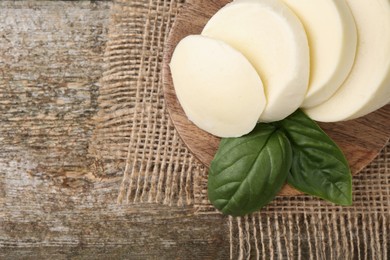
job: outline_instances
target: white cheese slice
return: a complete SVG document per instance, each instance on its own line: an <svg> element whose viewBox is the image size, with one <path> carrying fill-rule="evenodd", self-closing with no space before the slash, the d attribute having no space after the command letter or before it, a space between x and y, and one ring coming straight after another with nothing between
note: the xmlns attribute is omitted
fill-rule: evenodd
<svg viewBox="0 0 390 260"><path fill-rule="evenodd" d="M283 0L287 5L300 19L305 28L309 42L311 67L309 89L304 101L302 107L307 108L319 105L331 97L343 83L351 70L355 58L357 41L357 35L355 22L350 10L345 0Z"/></svg>
<svg viewBox="0 0 390 260"><path fill-rule="evenodd" d="M355 63L349 76L336 93L327 101L313 108L306 109L306 113L315 120L319 121L328 122L341 121L353 119L366 115L387 104L390 100L390 0L346 0L350 7L356 23L358 35L358 45Z"/></svg>
<svg viewBox="0 0 390 260"><path fill-rule="evenodd" d="M221 137L238 137L246 134L253 130L261 113L263 112L266 102L263 85L261 79L249 61L239 52L224 42L197 35L184 38L176 47L170 65L175 90L179 101L189 119L200 128L214 135Z"/></svg>
<svg viewBox="0 0 390 260"><path fill-rule="evenodd" d="M231 3L222 8L212 17L203 30L202 35L221 40L227 43L243 53L256 69L263 81L267 100L267 105L259 121L268 122L282 120L296 110L302 103L308 87L310 62L309 57L309 50L306 33L300 21L288 7L278 0L245 0Z"/></svg>

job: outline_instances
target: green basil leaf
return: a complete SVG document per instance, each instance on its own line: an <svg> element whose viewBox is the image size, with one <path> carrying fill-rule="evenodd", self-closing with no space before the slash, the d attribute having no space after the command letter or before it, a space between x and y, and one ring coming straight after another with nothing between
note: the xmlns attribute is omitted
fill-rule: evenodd
<svg viewBox="0 0 390 260"><path fill-rule="evenodd" d="M329 201L341 205L352 205L352 178L350 169L347 161L342 151L332 139L312 120L300 110L299 110L284 120L276 123L278 125L282 127L290 141L293 151L293 161L291 171L287 179L288 183L297 189L303 192Z"/></svg>
<svg viewBox="0 0 390 260"><path fill-rule="evenodd" d="M214 159L211 164L208 181L208 196L213 205L223 213L228 215L241 216L248 214L261 208L267 204L275 197L282 187L286 180L291 165L292 157L292 152L290 144L283 131L279 131L275 126L268 124L258 124L254 130L249 134L243 137L222 139L219 148Z"/></svg>

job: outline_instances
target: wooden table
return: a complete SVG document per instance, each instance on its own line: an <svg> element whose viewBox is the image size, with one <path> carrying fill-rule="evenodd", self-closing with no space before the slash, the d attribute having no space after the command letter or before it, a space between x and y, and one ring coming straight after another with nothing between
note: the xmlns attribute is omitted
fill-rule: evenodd
<svg viewBox="0 0 390 260"><path fill-rule="evenodd" d="M195 216L192 208L157 205L117 205L117 196L123 173L124 158L99 160L99 146L103 138L97 129L101 119L98 112L102 105L98 97L100 82L104 69L104 53L109 25L111 2L79 1L72 2L48 1L0 1L0 251L0 259L34 258L83 259L125 258L130 259L160 258L173 259L182 257L206 259L226 258L229 253L228 231L227 222L220 216ZM117 135L106 132L105 138L119 139L117 146L126 148L128 144ZM101 170L103 163L110 169Z"/></svg>
<svg viewBox="0 0 390 260"><path fill-rule="evenodd" d="M157 78L147 84L161 84L158 76L160 69L149 64L142 72L132 69L142 67L138 62L132 63L130 57L137 57L146 52L150 58L140 61L160 64L163 47L162 38L166 37L169 26L163 27L161 20L170 21L183 1L116 0L112 1L0 1L0 259L222 259L260 256L300 258L330 256L334 259L344 257L371 258L388 256L390 227L389 209L389 173L382 170L388 163L388 155L382 153L377 162L378 167L367 170L368 175L358 177L357 182L362 184L355 189L357 207L342 209L305 197L278 200L263 212L248 218L236 219L224 217L211 211L201 211L192 204L181 203L123 203L117 203L122 181L127 164L131 125L128 116L118 117L122 113L134 111L132 95L128 98L126 89L113 89L108 82L118 66L126 67L129 75L115 75L119 77L128 76L127 85L142 84L139 74L153 71ZM122 49L108 43L111 39L122 40L115 32L124 28L131 43L147 41L157 48L128 49L129 59L117 61L106 52L121 54ZM370 184L382 186L380 197L370 188ZM156 31L142 30L153 25ZM151 109L145 105L140 111ZM134 12L130 19L128 12Z"/></svg>

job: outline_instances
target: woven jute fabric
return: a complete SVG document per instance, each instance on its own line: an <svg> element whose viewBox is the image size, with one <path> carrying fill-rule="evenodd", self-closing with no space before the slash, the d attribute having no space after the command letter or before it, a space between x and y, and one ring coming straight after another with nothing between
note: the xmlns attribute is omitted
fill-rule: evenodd
<svg viewBox="0 0 390 260"><path fill-rule="evenodd" d="M204 179L205 171L204 167L194 159L181 142L166 112L165 108L161 78L161 72L164 44L176 13L181 3L177 1L117 1L112 10L112 23L109 35L110 40L107 44L106 54L108 70L103 79L103 85L109 85L120 93L122 102L118 105L123 106L123 114L118 114L118 122L125 122L130 138L127 148L127 156L124 177L118 200L128 202L154 202L167 204L190 205L203 203L202 201L194 202L201 198L199 190L199 180ZM127 120L122 120L125 115Z"/></svg>
<svg viewBox="0 0 390 260"><path fill-rule="evenodd" d="M125 158L125 168L117 202L124 204L141 203L160 203L168 205L192 207L197 214L218 214L207 200L207 170L188 150L182 142L169 118L164 101L162 83L162 68L164 45L176 15L184 1L172 0L116 0L111 11L111 22L105 56L107 68L102 83L102 89L107 90L107 99L106 110L112 111L111 122L126 133L126 142L118 145ZM376 159L359 174L354 177L353 206L347 207L339 207L309 196L285 197L278 197L268 206L259 212L243 218L226 218L230 226L231 259L390 259L390 143L385 148ZM116 96L115 103L109 99Z"/></svg>

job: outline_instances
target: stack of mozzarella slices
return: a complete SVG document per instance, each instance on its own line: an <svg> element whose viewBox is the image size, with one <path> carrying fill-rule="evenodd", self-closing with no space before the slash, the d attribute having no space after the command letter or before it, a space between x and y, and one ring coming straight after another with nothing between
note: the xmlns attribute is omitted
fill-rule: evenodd
<svg viewBox="0 0 390 260"><path fill-rule="evenodd" d="M201 35L194 35L184 38L175 49L170 65L176 94L188 118L201 129L220 137L239 137L252 131L258 122L272 122L282 120L300 108L315 121L331 122L348 120L363 116L389 103L390 99L390 0L235 0L218 11L208 22Z"/></svg>

